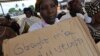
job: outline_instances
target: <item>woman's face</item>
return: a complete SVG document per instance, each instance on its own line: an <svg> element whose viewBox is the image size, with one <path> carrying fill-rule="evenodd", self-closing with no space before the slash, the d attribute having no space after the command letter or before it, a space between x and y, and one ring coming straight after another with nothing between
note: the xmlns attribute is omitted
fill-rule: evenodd
<svg viewBox="0 0 100 56"><path fill-rule="evenodd" d="M46 23L50 24L54 24L57 13L57 6L54 2L53 0L42 0L42 2L40 6L40 13L43 18L44 19Z"/></svg>

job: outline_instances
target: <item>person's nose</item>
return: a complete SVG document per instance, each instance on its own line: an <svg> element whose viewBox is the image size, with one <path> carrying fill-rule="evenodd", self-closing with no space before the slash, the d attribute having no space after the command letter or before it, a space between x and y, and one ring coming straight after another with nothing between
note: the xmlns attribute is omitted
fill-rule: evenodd
<svg viewBox="0 0 100 56"><path fill-rule="evenodd" d="M52 13L52 9L49 5L47 11L49 12L47 13Z"/></svg>

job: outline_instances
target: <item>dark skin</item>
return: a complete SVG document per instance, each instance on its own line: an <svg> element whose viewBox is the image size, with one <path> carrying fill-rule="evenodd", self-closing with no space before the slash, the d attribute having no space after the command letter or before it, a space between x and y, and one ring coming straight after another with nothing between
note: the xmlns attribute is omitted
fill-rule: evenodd
<svg viewBox="0 0 100 56"><path fill-rule="evenodd" d="M27 18L31 17L32 15L32 13L30 11L26 11L25 14Z"/></svg>
<svg viewBox="0 0 100 56"><path fill-rule="evenodd" d="M98 13L93 16L95 26L96 25L98 25L99 24L100 26L100 18L99 20L100 16L100 10Z"/></svg>
<svg viewBox="0 0 100 56"><path fill-rule="evenodd" d="M75 14L78 13L84 14L80 0L74 0L70 2L69 3L69 8L68 8L70 11L70 13L73 17L77 15Z"/></svg>
<svg viewBox="0 0 100 56"><path fill-rule="evenodd" d="M57 14L57 6L54 2L53 0L42 0L40 7L40 13L42 17L47 24L51 24L51 25L55 23L55 19Z"/></svg>

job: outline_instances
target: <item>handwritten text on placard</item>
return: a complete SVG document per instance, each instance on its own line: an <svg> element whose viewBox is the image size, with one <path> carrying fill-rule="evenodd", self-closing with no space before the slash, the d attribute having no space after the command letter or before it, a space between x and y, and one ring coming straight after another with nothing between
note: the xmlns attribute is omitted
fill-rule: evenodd
<svg viewBox="0 0 100 56"><path fill-rule="evenodd" d="M30 50L35 48L39 48L38 53L39 53L38 56L43 56L41 50L44 46L44 44L48 44L51 42L49 40L51 39L47 37L38 37L38 41L34 43L34 41L32 44L32 42L28 44L23 44L25 43L19 44L18 44L14 47L13 51L14 49L14 54L16 55L20 55ZM61 43L57 45L59 46L55 46L52 50L48 50L45 54L46 56L51 55L53 55L53 52L61 53L62 52L65 50L67 50L71 48L72 47L78 46L79 45L83 43L83 40L80 38L74 38L76 39L72 39L74 40L69 42L65 41L65 43L61 42ZM58 40L60 38L58 37L62 35L65 36L64 38L68 36L75 34L69 31L65 31L61 30L60 31L54 34L52 38L54 38L54 40Z"/></svg>

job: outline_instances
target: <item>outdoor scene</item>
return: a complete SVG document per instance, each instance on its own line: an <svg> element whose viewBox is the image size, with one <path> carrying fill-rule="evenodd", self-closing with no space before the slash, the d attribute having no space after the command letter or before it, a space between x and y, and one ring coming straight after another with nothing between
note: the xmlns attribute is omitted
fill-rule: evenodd
<svg viewBox="0 0 100 56"><path fill-rule="evenodd" d="M100 54L100 0L0 0L0 56L99 56Z"/></svg>

